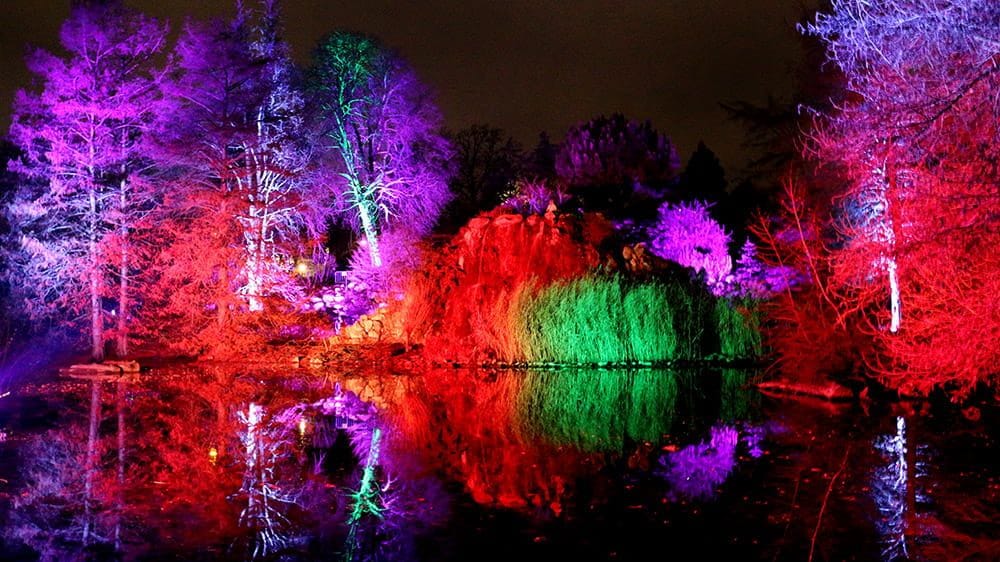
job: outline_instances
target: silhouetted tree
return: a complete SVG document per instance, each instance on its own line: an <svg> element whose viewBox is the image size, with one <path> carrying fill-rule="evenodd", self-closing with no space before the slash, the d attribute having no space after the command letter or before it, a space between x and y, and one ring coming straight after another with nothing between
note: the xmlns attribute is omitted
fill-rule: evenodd
<svg viewBox="0 0 1000 562"><path fill-rule="evenodd" d="M534 149L526 157L524 168L525 174L540 179L554 179L556 174L555 163L558 150L558 145L552 143L548 134L544 131L539 134L539 139Z"/></svg>
<svg viewBox="0 0 1000 562"><path fill-rule="evenodd" d="M724 170L714 152L707 147L701 140L693 153L680 177L677 189L685 199L697 199L718 202L724 198L727 185Z"/></svg>
<svg viewBox="0 0 1000 562"><path fill-rule="evenodd" d="M450 139L455 149L456 173L450 183L453 199L445 209L442 223L453 230L465 224L467 220L479 212L491 209L500 203L504 194L509 191L523 167L523 157L520 145L500 129L484 125L474 125L450 135Z"/></svg>

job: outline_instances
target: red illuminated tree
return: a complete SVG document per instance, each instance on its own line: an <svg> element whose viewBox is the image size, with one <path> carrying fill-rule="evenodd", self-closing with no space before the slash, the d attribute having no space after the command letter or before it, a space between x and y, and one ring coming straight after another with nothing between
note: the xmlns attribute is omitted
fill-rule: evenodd
<svg viewBox="0 0 1000 562"><path fill-rule="evenodd" d="M155 221L167 242L157 258L157 286L152 297L163 314L159 317L192 335L227 326L234 310L262 311L266 297L297 298L300 287L294 276L295 260L301 253L303 173L310 155L303 129L302 98L293 83L293 69L286 44L280 38L279 14L275 0L263 0L257 13L240 5L235 18L229 22L217 21L207 25L189 24L182 33L177 48L178 72L167 88L170 106L161 119L161 164L173 172L173 188Z"/></svg>
<svg viewBox="0 0 1000 562"><path fill-rule="evenodd" d="M24 150L24 156L11 167L25 178L7 213L20 244L10 257L13 285L27 312L35 318L58 318L87 327L92 355L96 359L103 357L106 323L101 300L109 295L116 299L118 351L127 353L127 321L132 311L132 277L141 266L134 238L136 225L150 209L152 185L144 177L148 167L144 142L157 106L159 77L153 63L163 46L166 30L157 21L125 10L117 3L77 4L59 34L64 56L36 49L28 58L28 67L37 77L39 90L18 92L10 136Z"/></svg>
<svg viewBox="0 0 1000 562"><path fill-rule="evenodd" d="M1000 260L995 249L1000 242L1000 195L996 188L1000 175L1000 131L996 126L1000 113L1000 6L989 0L926 1L892 0L877 3L841 0L804 29L825 42L829 61L842 71L849 96L839 107L819 117L808 139L808 153L818 159L821 173L840 179L843 189L835 195L832 222L839 236L831 256L829 286L844 312L861 314L877 344L867 363L885 382L909 392L925 393L938 386L962 393L1000 373L1000 353L994 343L1000 336L1000 322L994 313L1000 306Z"/></svg>

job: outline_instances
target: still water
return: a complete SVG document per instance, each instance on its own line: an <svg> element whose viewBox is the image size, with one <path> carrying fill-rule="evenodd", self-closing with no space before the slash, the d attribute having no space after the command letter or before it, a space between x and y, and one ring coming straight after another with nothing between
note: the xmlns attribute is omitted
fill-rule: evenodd
<svg viewBox="0 0 1000 562"><path fill-rule="evenodd" d="M235 365L199 365L155 369L128 380L63 378L24 387L0 401L0 559L5 560L686 560L1000 560L1000 489L995 410L964 416L914 403L878 407L781 400L757 394L744 371L434 371L419 373L357 373L305 369L257 370Z"/></svg>

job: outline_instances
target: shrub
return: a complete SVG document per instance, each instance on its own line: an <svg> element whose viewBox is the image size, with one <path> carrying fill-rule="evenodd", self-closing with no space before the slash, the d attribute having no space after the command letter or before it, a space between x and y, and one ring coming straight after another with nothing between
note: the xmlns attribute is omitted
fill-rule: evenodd
<svg viewBox="0 0 1000 562"><path fill-rule="evenodd" d="M553 362L587 364L614 364L696 358L701 356L701 306L694 291L688 286L657 281L631 281L619 275L605 276L592 275L586 277L545 287L536 294L519 299L517 317L521 359L533 363Z"/></svg>
<svg viewBox="0 0 1000 562"><path fill-rule="evenodd" d="M715 328L719 338L719 353L727 359L746 359L760 357L762 350L760 326L760 316L755 302L749 299L733 300L722 298L716 300L714 308Z"/></svg>

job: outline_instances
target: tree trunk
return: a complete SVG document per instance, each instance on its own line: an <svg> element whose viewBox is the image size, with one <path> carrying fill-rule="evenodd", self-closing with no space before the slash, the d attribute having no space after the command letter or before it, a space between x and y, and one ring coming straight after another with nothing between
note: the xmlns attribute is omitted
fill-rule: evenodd
<svg viewBox="0 0 1000 562"><path fill-rule="evenodd" d="M101 296L101 282L102 278L97 236L97 196L92 185L89 197L90 208L89 225L89 238L88 243L90 310L91 351L92 357L96 362L104 359L104 345Z"/></svg>
<svg viewBox="0 0 1000 562"><path fill-rule="evenodd" d="M129 245L128 228L124 218L127 202L127 187L124 178L120 185L119 211L122 217L119 229L121 248L119 270L119 296L118 313L116 329L117 333L116 347L118 356L124 358L128 353L128 327L129 301L128 297L129 281Z"/></svg>
<svg viewBox="0 0 1000 562"><path fill-rule="evenodd" d="M92 513L93 482L97 468L97 461L96 448L98 435L100 406L100 384L99 380L92 380L91 400L89 418L89 429L86 453L84 483L84 518L82 540L84 545L89 544L94 524Z"/></svg>
<svg viewBox="0 0 1000 562"><path fill-rule="evenodd" d="M889 258L887 267L890 287L890 301L891 317L890 332L894 333L898 332L901 322L901 308L899 284L898 280L897 265L894 258Z"/></svg>
<svg viewBox="0 0 1000 562"><path fill-rule="evenodd" d="M118 464L117 471L116 518L114 535L115 549L120 552L122 544L121 533L124 504L125 470L125 415L124 411L125 401L125 392L124 383L120 379L117 383L116 396L117 422L117 458Z"/></svg>
<svg viewBox="0 0 1000 562"><path fill-rule="evenodd" d="M359 204L358 208L363 230L367 241L371 265L377 268L381 268L382 264L379 248L378 234L375 230L374 220L366 204Z"/></svg>

